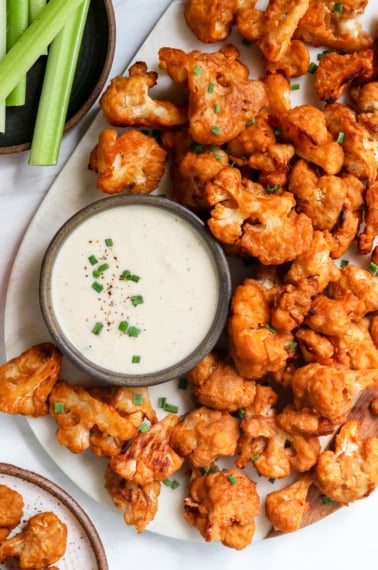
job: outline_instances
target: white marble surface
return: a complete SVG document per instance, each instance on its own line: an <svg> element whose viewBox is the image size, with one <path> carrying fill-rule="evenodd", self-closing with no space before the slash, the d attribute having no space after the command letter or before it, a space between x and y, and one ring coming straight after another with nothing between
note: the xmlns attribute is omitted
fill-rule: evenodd
<svg viewBox="0 0 378 570"><path fill-rule="evenodd" d="M378 493L347 508L341 510L319 523L292 535L259 542L240 552L227 549L219 544L191 543L165 538L147 531L141 537L123 523L121 514L105 510L79 489L59 468L41 446L23 418L0 414L0 461L9 463L38 472L65 488L82 506L94 522L105 547L110 570L138 569L150 565L156 570L169 570L217 567L223 570L255 568L283 568L316 570L320 567L353 570L358 566L365 568L375 568L378 554L378 542L376 536L376 524L378 508ZM4 304L10 270L18 247L29 222L43 197L82 136L96 112L95 107L87 118L64 138L59 164L54 168L30 167L27 163L27 153L0 156L0 322L3 327ZM117 25L117 46L112 75L122 72L169 3L167 0L114 0ZM0 332L0 362L4 362L3 331L1 327Z"/></svg>

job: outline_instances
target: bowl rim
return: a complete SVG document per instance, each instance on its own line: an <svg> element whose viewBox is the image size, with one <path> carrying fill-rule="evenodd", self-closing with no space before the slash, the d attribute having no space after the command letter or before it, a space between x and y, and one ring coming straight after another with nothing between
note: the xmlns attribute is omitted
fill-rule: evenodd
<svg viewBox="0 0 378 570"><path fill-rule="evenodd" d="M99 199L84 207L69 218L57 231L47 247L42 260L39 281L39 301L42 314L45 324L53 342L69 360L79 369L95 380L119 386L139 387L158 385L183 376L211 352L219 340L224 330L229 312L229 307L232 289L230 268L225 254L222 247L212 235L204 221L191 211L169 198L161 195L123 194ZM66 239L81 223L105 210L130 205L140 205L165 209L180 217L191 225L198 233L207 247L209 254L213 260L218 281L219 289L218 301L213 320L206 335L190 353L178 362L162 370L137 375L112 371L96 364L83 356L64 334L55 315L51 294L51 278L55 259Z"/></svg>
<svg viewBox="0 0 378 570"><path fill-rule="evenodd" d="M114 9L112 0L102 0L104 4L108 27L108 37L106 53L104 64L101 72L94 87L86 100L80 108L65 122L64 133L65 133L78 123L80 119L84 117L94 104L102 91L109 76L113 62L116 45L116 22ZM31 142L26 142L15 145L0 147L0 155L4 154L15 154L24 151L29 150L31 146Z"/></svg>

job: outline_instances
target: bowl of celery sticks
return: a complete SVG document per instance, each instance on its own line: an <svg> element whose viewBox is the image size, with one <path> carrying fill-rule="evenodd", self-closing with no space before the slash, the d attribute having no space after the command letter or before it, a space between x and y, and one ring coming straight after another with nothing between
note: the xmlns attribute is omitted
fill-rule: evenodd
<svg viewBox="0 0 378 570"><path fill-rule="evenodd" d="M0 0L0 154L28 151L28 164L51 166L58 163L61 144L64 133L78 122L91 108L99 96L109 75L115 50L115 19L111 0Z"/></svg>

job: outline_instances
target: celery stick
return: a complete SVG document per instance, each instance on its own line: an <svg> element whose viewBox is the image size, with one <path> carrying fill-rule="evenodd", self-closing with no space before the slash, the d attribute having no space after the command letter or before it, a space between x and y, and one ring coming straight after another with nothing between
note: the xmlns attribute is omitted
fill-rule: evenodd
<svg viewBox="0 0 378 570"><path fill-rule="evenodd" d="M55 165L58 160L70 96L89 7L91 0L84 0L79 9L72 15L70 19L53 41L50 48L47 63L32 141L29 161L30 165Z"/></svg>
<svg viewBox="0 0 378 570"><path fill-rule="evenodd" d="M39 15L29 26L6 55L0 62L0 100L5 99L30 68L45 51L55 37L78 7L82 4L83 0L50 0L41 10Z"/></svg>
<svg viewBox="0 0 378 570"><path fill-rule="evenodd" d="M7 0L7 30L6 43L7 51L9 51L26 29L28 27L29 19L29 4L28 0ZM6 99L6 106L20 106L25 104L26 100L26 74L21 77L21 78L13 90Z"/></svg>
<svg viewBox="0 0 378 570"><path fill-rule="evenodd" d="M6 52L6 0L0 0L0 60L5 56ZM0 133L4 133L6 124L6 113L5 100L0 100Z"/></svg>
<svg viewBox="0 0 378 570"><path fill-rule="evenodd" d="M46 0L29 0L29 22L31 23L39 14L41 9L45 6L46 2Z"/></svg>

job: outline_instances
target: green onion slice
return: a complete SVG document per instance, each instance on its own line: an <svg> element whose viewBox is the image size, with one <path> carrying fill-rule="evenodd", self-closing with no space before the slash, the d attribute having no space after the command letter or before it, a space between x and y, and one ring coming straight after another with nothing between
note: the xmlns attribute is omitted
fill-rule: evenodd
<svg viewBox="0 0 378 570"><path fill-rule="evenodd" d="M100 322L96 322L94 326L93 327L91 332L96 335L100 335L104 327L104 324Z"/></svg>
<svg viewBox="0 0 378 570"><path fill-rule="evenodd" d="M142 405L143 403L143 394L139 393L134 393L133 396L133 404L138 405Z"/></svg>
<svg viewBox="0 0 378 570"><path fill-rule="evenodd" d="M133 355L131 361L131 362L135 364L140 363L141 359L141 356L137 355Z"/></svg>
<svg viewBox="0 0 378 570"><path fill-rule="evenodd" d="M141 329L135 326L130 326L127 331L129 336L134 337L138 337L141 332Z"/></svg>
<svg viewBox="0 0 378 570"><path fill-rule="evenodd" d="M92 288L93 289L98 293L102 292L103 288L103 285L96 281L94 281L91 286Z"/></svg>
<svg viewBox="0 0 378 570"><path fill-rule="evenodd" d="M133 305L136 306L144 303L144 300L142 295L137 295L130 297L130 300Z"/></svg>
<svg viewBox="0 0 378 570"><path fill-rule="evenodd" d="M60 402L55 402L54 405L54 412L57 413L64 413L65 409L64 403Z"/></svg>
<svg viewBox="0 0 378 570"><path fill-rule="evenodd" d="M230 473L227 478L228 478L228 479L233 485L237 484L238 481L236 476L234 475L236 474Z"/></svg>

